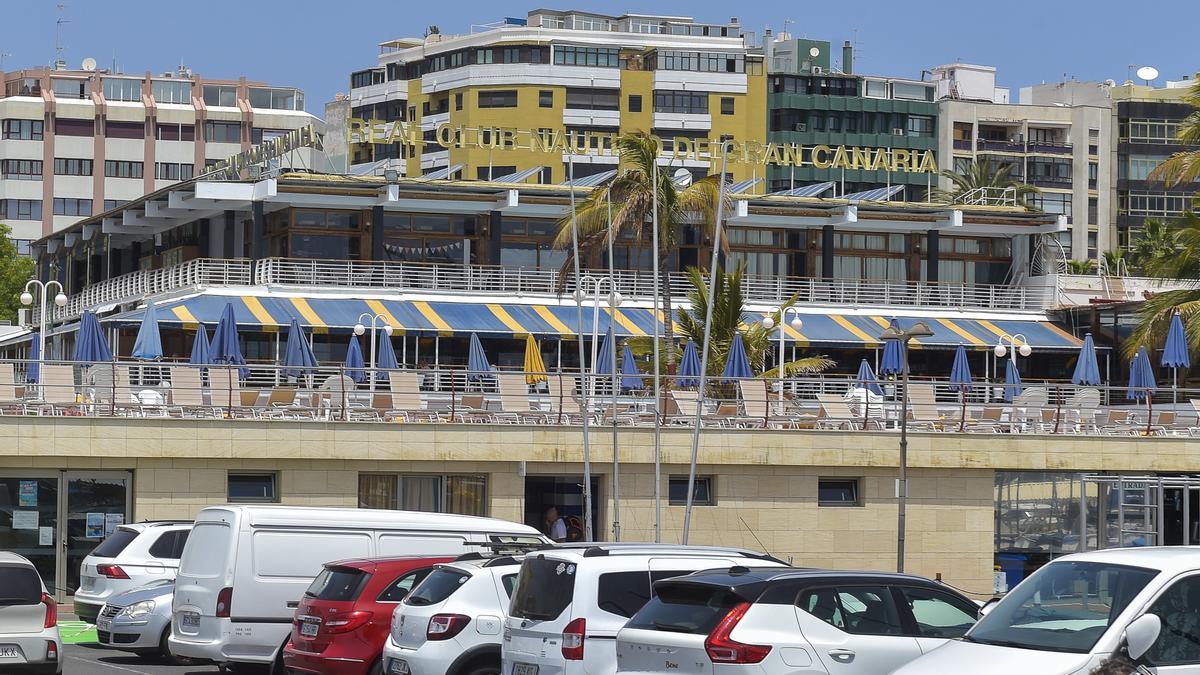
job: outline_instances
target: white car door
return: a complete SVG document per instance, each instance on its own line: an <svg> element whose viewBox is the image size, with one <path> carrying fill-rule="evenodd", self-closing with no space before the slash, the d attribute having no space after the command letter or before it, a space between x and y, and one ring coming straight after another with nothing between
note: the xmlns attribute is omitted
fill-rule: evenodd
<svg viewBox="0 0 1200 675"><path fill-rule="evenodd" d="M807 589L799 595L796 609L797 619L803 636L815 650L818 659L830 675L879 675L888 673L921 655L921 651L915 638L905 635L899 612L889 588L881 585L842 585Z"/></svg>
<svg viewBox="0 0 1200 675"><path fill-rule="evenodd" d="M1193 574L1176 579L1154 599L1146 613L1157 615L1161 621L1161 631L1157 640L1143 658L1150 672L1160 675L1200 675L1200 584L1200 575Z"/></svg>
<svg viewBox="0 0 1200 675"><path fill-rule="evenodd" d="M944 644L947 640L962 637L973 625L978 617L978 607L962 598L931 588L903 586L896 588L916 624L916 640L923 654Z"/></svg>

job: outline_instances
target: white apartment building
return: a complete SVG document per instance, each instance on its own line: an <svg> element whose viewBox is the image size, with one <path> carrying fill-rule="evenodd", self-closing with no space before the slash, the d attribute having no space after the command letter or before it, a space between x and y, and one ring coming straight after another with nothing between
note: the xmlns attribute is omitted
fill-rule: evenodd
<svg viewBox="0 0 1200 675"><path fill-rule="evenodd" d="M320 120L305 111L302 91L245 80L214 80L195 75L185 68L159 75L131 75L98 70L69 70L59 67L0 73L4 86L0 96L0 221L8 225L23 251L30 242L178 181L200 175L207 166L236 154L253 145ZM290 168L323 170L318 153L305 148L291 153L279 163Z"/></svg>
<svg viewBox="0 0 1200 675"><path fill-rule="evenodd" d="M1115 184L1110 160L1113 140L1111 106L1103 97L1094 95L1064 96L1059 89L1037 87L1024 89L1020 103L1009 103L1008 89L995 87L995 68L966 64L950 64L931 69L939 89L939 157L944 167L962 172L972 160L988 161L996 166L1012 166L1009 176L1041 190L1028 201L1044 211L1066 215L1069 230L1058 233L1059 249L1048 252L1055 258L1094 260L1118 244L1111 225L1111 195ZM950 188L950 180L942 177L941 187Z"/></svg>

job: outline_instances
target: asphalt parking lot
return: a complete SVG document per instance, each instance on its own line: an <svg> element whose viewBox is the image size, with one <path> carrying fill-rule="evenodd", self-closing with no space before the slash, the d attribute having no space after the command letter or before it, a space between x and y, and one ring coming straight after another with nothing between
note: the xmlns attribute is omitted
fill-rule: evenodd
<svg viewBox="0 0 1200 675"><path fill-rule="evenodd" d="M183 675L220 673L216 665L170 665L161 660L144 659L132 654L99 648L95 644L69 644L64 646L64 675L118 675L122 673L129 675Z"/></svg>

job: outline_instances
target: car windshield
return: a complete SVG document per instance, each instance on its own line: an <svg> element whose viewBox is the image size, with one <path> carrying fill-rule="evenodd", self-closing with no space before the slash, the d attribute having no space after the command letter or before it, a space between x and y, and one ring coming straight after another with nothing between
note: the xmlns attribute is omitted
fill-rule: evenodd
<svg viewBox="0 0 1200 675"><path fill-rule="evenodd" d="M34 568L26 565L0 565L0 606L21 605L33 605L41 601L42 587L38 573Z"/></svg>
<svg viewBox="0 0 1200 675"><path fill-rule="evenodd" d="M405 604L417 606L427 606L443 602L469 579L470 575L451 568L437 568L415 587L404 599Z"/></svg>
<svg viewBox="0 0 1200 675"><path fill-rule="evenodd" d="M355 601L371 575L357 568L334 566L328 566L320 572L303 594L307 597L320 600L339 601Z"/></svg>
<svg viewBox="0 0 1200 675"><path fill-rule="evenodd" d="M1019 648L1076 653L1088 653L1112 623L1158 572L1154 570L1105 563L1064 561L1048 564L1019 585L1001 601L967 634L966 641Z"/></svg>
<svg viewBox="0 0 1200 675"><path fill-rule="evenodd" d="M740 597L722 589L688 584L659 584L655 589L657 596L645 604L626 624L627 628L705 635L709 634L734 606L743 601Z"/></svg>

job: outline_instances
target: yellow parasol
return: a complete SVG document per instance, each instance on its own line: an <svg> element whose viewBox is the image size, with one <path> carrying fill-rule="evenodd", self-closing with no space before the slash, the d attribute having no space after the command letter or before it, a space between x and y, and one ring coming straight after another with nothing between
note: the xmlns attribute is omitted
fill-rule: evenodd
<svg viewBox="0 0 1200 675"><path fill-rule="evenodd" d="M546 381L545 368L538 342L534 339L532 335L528 335L526 341L525 352L524 369L526 373L526 382L531 385Z"/></svg>

